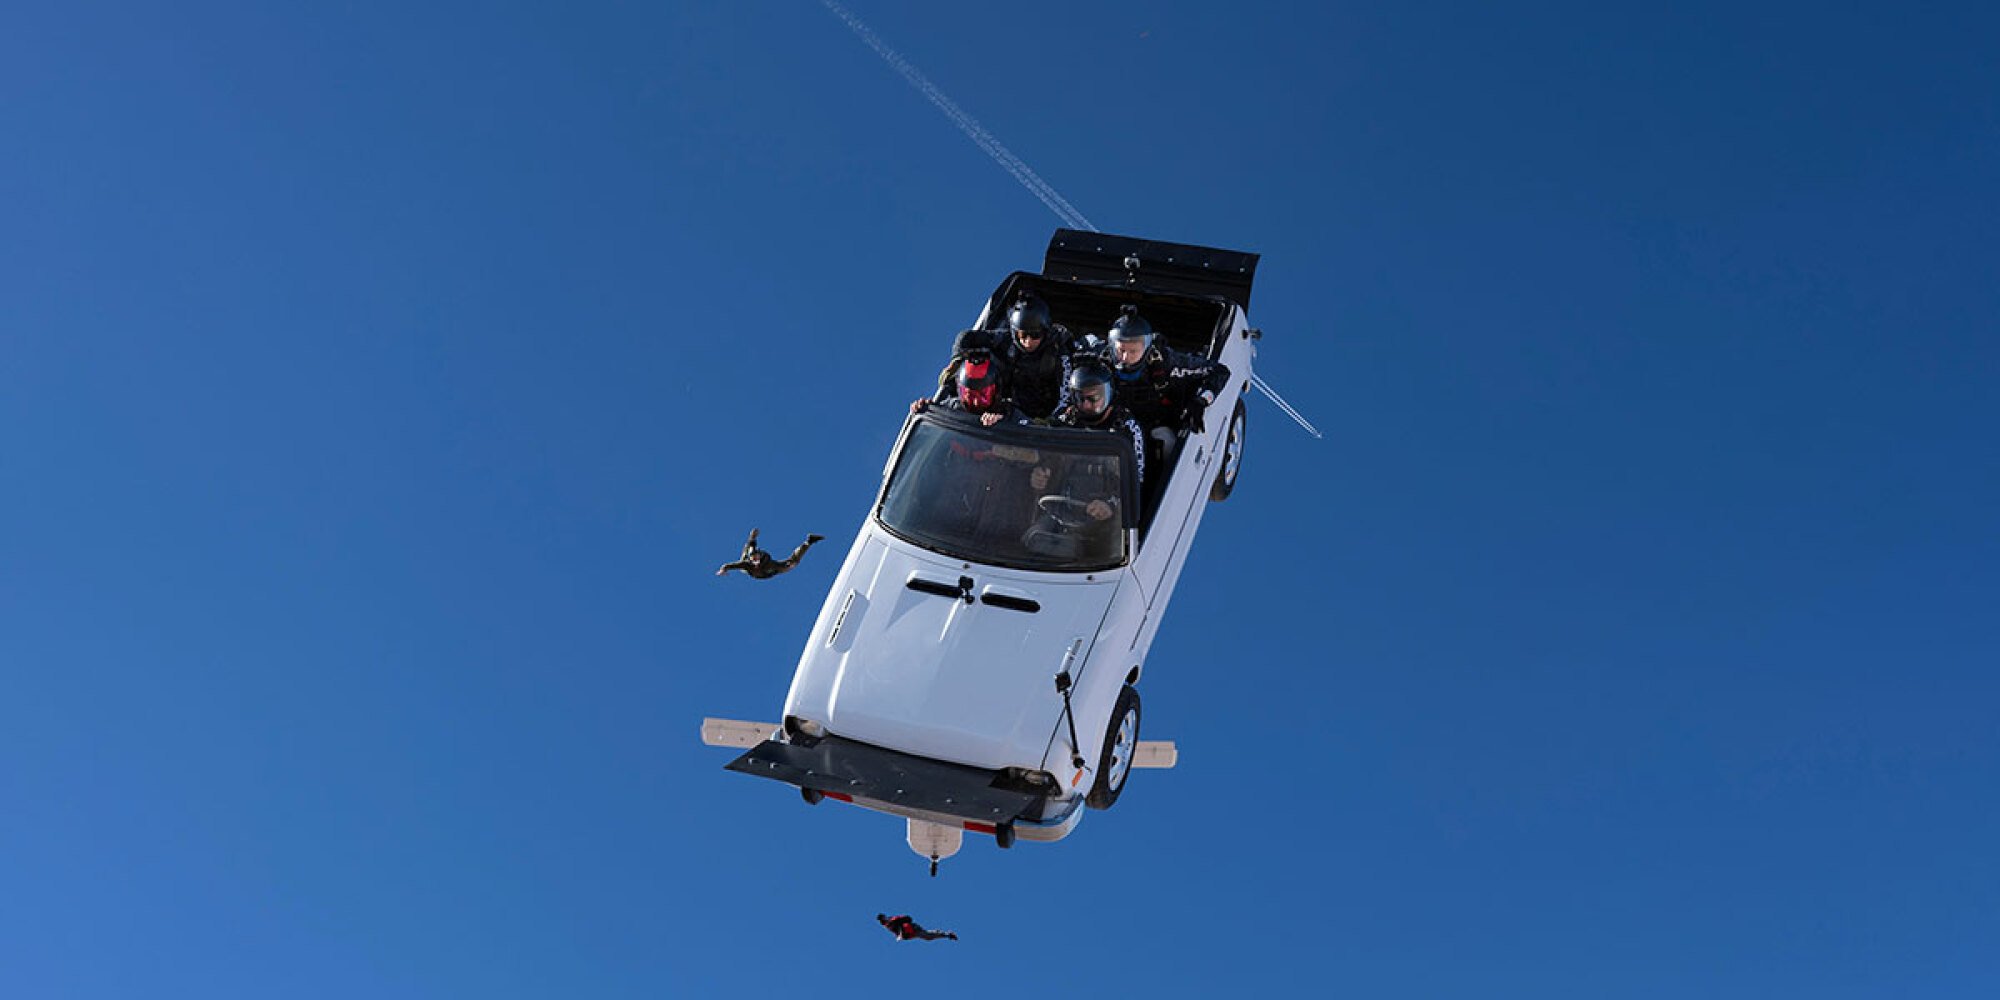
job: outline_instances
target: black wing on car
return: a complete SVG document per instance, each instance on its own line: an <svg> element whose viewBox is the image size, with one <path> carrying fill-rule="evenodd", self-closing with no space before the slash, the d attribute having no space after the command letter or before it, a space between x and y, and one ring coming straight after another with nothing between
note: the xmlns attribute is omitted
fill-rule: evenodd
<svg viewBox="0 0 2000 1000"><path fill-rule="evenodd" d="M1146 293L1222 297L1247 311L1259 254L1069 229L1057 229L1049 243L1042 272L1045 277L1084 282L1121 282Z"/></svg>

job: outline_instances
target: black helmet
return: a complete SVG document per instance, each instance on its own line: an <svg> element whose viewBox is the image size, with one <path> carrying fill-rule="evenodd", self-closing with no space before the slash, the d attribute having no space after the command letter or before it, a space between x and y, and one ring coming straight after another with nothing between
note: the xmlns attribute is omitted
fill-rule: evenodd
<svg viewBox="0 0 2000 1000"><path fill-rule="evenodd" d="M1026 333L1033 336L1046 337L1051 326L1050 314L1046 303L1032 293L1022 293L1015 301L1007 313L1007 323L1010 330L1016 334Z"/></svg>
<svg viewBox="0 0 2000 1000"><path fill-rule="evenodd" d="M1075 362L1068 377L1067 384L1071 404L1078 412L1091 417L1101 416L1111 409L1113 398L1113 376L1109 368L1097 358L1082 358Z"/></svg>
<svg viewBox="0 0 2000 1000"><path fill-rule="evenodd" d="M975 357L990 354L989 334L979 330L969 329L962 332L955 337L952 351L954 359L961 359L971 356Z"/></svg>
<svg viewBox="0 0 2000 1000"><path fill-rule="evenodd" d="M1121 307L1121 314L1111 325L1107 334L1107 339L1114 347L1121 343L1139 342L1144 349L1152 347L1153 331L1149 323L1138 314L1137 307L1131 304Z"/></svg>

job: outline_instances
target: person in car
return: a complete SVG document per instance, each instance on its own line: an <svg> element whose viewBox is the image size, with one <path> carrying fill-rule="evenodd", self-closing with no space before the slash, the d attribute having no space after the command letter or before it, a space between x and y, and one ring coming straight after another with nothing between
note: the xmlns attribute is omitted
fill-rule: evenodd
<svg viewBox="0 0 2000 1000"><path fill-rule="evenodd" d="M954 435L931 470L926 491L936 528L961 535L968 541L1018 533L1019 528L1006 529L1017 520L1010 497L1022 490L1012 473L1022 461L1032 461L1033 451ZM1025 425L1030 421L1002 393L999 362L983 351L974 350L963 359L955 377L956 395L943 401L915 400L910 411L918 414L932 407L975 415L984 426Z"/></svg>
<svg viewBox="0 0 2000 1000"><path fill-rule="evenodd" d="M1017 297L1007 312L1005 328L991 331L969 331L961 337L970 345L985 346L1003 365L1010 395L1026 415L1034 419L1046 419L1066 401L1066 382L1076 344L1068 329L1051 321L1049 308L1041 298L1028 291Z"/></svg>
<svg viewBox="0 0 2000 1000"><path fill-rule="evenodd" d="M757 546L759 530L754 527L745 543L740 560L720 566L715 575L722 576L732 570L740 570L755 579L767 579L788 571L795 567L806 552L824 536L810 533L804 542L796 548L790 556L783 561L771 559L770 554Z"/></svg>
<svg viewBox="0 0 2000 1000"><path fill-rule="evenodd" d="M1083 524L1077 524L1059 510L1044 508L1022 541L1032 549L1047 554L1077 554L1087 551L1100 551L1113 544L1123 494L1119 465L1108 456L1073 458L1054 476L1031 469L1029 480L1037 493L1052 487L1055 495L1078 503ZM1074 365L1067 383L1070 403L1051 417L1050 425L1116 434L1132 444L1134 461L1133 470L1135 492L1144 479L1144 440L1138 423L1123 407L1116 405L1111 373L1098 359L1085 357ZM1077 536L1070 533L1081 526L1090 529Z"/></svg>
<svg viewBox="0 0 2000 1000"><path fill-rule="evenodd" d="M1003 392L1003 365L988 350L976 349L967 353L957 365L954 396L941 400L918 399L911 404L911 413L921 413L931 405L977 415L983 425L990 427L1003 421L1019 424L1027 422L1027 418Z"/></svg>
<svg viewBox="0 0 2000 1000"><path fill-rule="evenodd" d="M1067 379L1068 404L1054 413L1049 422L1054 426L1108 431L1129 436L1134 450L1134 473L1138 484L1143 484L1145 469L1144 437L1139 421L1117 400L1113 373L1098 359L1087 356L1076 360Z"/></svg>
<svg viewBox="0 0 2000 1000"><path fill-rule="evenodd" d="M1230 372L1223 364L1159 344L1149 323L1139 315L1136 306L1126 305L1110 327L1099 350L1113 372L1121 402L1149 433L1170 446L1176 432L1184 427L1203 430L1202 413L1227 384Z"/></svg>
<svg viewBox="0 0 2000 1000"><path fill-rule="evenodd" d="M875 918L899 940L936 940L940 939L959 940L955 932L926 930L907 915L899 915L891 917L878 913Z"/></svg>
<svg viewBox="0 0 2000 1000"><path fill-rule="evenodd" d="M975 329L968 329L957 334L953 341L951 356L939 375L938 387L929 401L941 403L956 397L958 375L966 359L981 360L993 358L996 347L1003 343L1004 337L1001 332ZM998 371L1002 395L1012 396L1012 381L1006 358L1000 357Z"/></svg>

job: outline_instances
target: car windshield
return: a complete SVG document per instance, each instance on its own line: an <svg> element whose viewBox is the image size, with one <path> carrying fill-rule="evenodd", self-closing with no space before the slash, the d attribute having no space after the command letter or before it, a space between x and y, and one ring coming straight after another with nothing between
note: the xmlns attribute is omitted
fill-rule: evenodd
<svg viewBox="0 0 2000 1000"><path fill-rule="evenodd" d="M1082 431L1035 434L1031 443L1012 444L926 420L913 427L876 513L884 527L908 541L957 558L1013 568L1077 572L1110 569L1126 560L1125 466L1115 450L1107 450L1094 432ZM1075 450L1047 446L1049 438L1078 435Z"/></svg>

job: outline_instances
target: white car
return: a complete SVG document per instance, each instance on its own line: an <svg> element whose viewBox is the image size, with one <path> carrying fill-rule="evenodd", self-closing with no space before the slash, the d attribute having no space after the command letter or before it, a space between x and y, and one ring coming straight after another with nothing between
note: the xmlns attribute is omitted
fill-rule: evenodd
<svg viewBox="0 0 2000 1000"><path fill-rule="evenodd" d="M988 301L976 327L998 327L1016 294L1032 290L1048 303L1055 321L1080 334L1104 330L1124 305L1135 304L1159 337L1176 349L1222 362L1230 376L1197 429L1183 428L1175 446L1148 455L1141 487L1129 434L1002 423L992 427L938 406L910 416L891 454L876 504L852 546L804 646L779 725L705 720L703 735L710 744L749 747L727 768L797 785L808 803L830 798L906 817L911 847L935 861L956 852L966 830L993 835L1004 848L1021 839L1055 841L1073 831L1086 807L1107 808L1117 801L1133 767L1173 766L1173 744L1138 741L1145 661L1206 508L1231 493L1240 466L1246 424L1241 396L1249 384L1258 333L1246 324L1256 255L1059 229L1051 242L1042 274L1011 274Z"/></svg>

